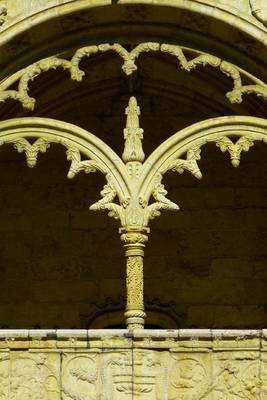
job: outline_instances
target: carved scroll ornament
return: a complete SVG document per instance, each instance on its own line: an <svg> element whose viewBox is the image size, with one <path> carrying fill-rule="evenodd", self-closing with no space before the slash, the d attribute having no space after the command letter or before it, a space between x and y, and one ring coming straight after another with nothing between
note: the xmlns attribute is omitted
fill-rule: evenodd
<svg viewBox="0 0 267 400"><path fill-rule="evenodd" d="M161 44L154 42L139 43L132 51L128 51L121 45L117 43L113 44L104 44L88 46L78 49L70 60L68 60L54 56L41 60L18 72L0 84L0 102L4 102L8 99L12 99L20 102L25 109L32 110L35 108L36 99L29 95L29 83L44 72L51 70L60 68L69 72L72 80L79 82L83 79L85 72L80 69L80 63L82 59L98 53L102 53L110 51L115 53L123 59L122 71L128 76L132 75L138 68L136 62L141 54L151 52L161 52L175 57L177 60L178 67L188 72L194 70L200 66L210 66L217 69L232 80L233 85L233 89L226 94L227 97L231 103L241 103L244 94L255 94L265 100L267 99L267 84L246 73L236 66L215 56L206 53L202 53L176 45L165 44ZM250 79L251 84L243 84L242 78L245 74ZM186 54L188 51L196 53L193 59L188 60ZM18 86L17 90L8 88L12 85L18 82Z"/></svg>

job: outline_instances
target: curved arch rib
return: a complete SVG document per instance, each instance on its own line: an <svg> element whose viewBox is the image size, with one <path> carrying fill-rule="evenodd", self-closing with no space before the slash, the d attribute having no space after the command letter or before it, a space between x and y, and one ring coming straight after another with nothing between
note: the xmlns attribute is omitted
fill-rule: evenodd
<svg viewBox="0 0 267 400"><path fill-rule="evenodd" d="M186 170L200 180L202 175L197 162L200 158L202 146L210 142L214 142L219 149L223 152L228 152L233 166L236 167L240 164L241 152L248 151L255 141L262 141L267 143L267 120L254 117L231 116L229 117L220 117L204 121L193 125L173 135L158 147L148 158L143 165L142 174L140 178L139 195L140 202L145 205L147 212L147 221L159 215L161 209L178 209L179 207L166 198L167 192L161 182L164 174L168 171L172 170L179 173L183 173ZM151 195L157 201L148 206Z"/></svg>
<svg viewBox="0 0 267 400"><path fill-rule="evenodd" d="M120 206L112 202L117 195L121 204L129 197L129 190L127 180L127 172L125 166L122 161L110 147L91 133L74 125L60 121L43 118L20 118L0 122L0 145L7 144L12 144L18 152L25 153L28 166L33 168L36 164L39 151L44 153L52 143L56 143L60 144L66 148L67 159L71 162L70 168L68 174L68 178L72 178L81 171L88 173L98 171L105 175L107 180L106 190L108 189L108 200L106 197L105 209L108 209L111 213L115 213L118 219L120 216ZM98 208L97 203L91 207ZM82 160L82 155L86 159Z"/></svg>

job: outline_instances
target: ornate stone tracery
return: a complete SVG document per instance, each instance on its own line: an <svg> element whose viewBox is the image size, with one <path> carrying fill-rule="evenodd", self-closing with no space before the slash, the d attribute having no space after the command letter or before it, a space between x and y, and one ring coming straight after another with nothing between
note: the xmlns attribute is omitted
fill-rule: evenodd
<svg viewBox="0 0 267 400"><path fill-rule="evenodd" d="M0 102L4 102L9 99L19 101L25 109L31 110L35 109L36 99L29 96L29 83L44 72L59 68L69 71L72 81L82 82L85 72L81 70L79 65L82 59L98 53L104 53L110 51L114 52L120 56L123 61L122 70L127 76L131 76L138 68L136 62L138 58L142 53L155 52L159 52L173 56L177 59L179 67L188 72L194 70L199 66L210 66L217 69L225 75L232 79L233 85L233 89L225 94L230 102L240 104L244 94L255 94L265 100L267 99L267 88L266 84L232 64L215 56L205 53L200 53L194 50L175 45L152 42L146 42L138 45L129 52L121 45L117 43L111 45L107 43L98 45L87 46L77 50L70 60L63 59L55 56L49 57L39 61L20 71L0 84ZM185 54L187 51L196 53L196 57L189 60ZM242 79L245 75L252 83L244 85ZM18 82L18 90L9 89L9 86Z"/></svg>
<svg viewBox="0 0 267 400"><path fill-rule="evenodd" d="M203 121L180 131L170 137L149 155L144 153L143 138L146 134L139 123L140 109L135 95L135 78L141 68L143 57L157 58L181 70L193 73L196 69L196 82L202 75L202 69L217 71L230 85L225 97L233 104L240 104L247 95L253 94L267 101L267 85L256 77L265 76L267 11L266 0L117 0L50 0L0 0L1 64L0 102L15 100L27 110L35 110L38 98L30 84L41 75L52 70L64 70L74 82L86 81L82 64L85 59L109 52L121 61L123 82L131 97L126 110L126 125L123 132L125 145L122 155L117 154L93 134L77 127L60 121L37 118L26 118L0 122L0 151L4 144L10 145L25 157L29 168L35 167L39 158L55 143L63 146L69 163L68 178L72 179L80 173L101 173L106 180L98 201L90 205L91 211L104 211L119 222L121 239L126 255L126 275L127 297L125 317L128 330L26 330L20 331L0 329L0 400L150 400L265 400L267 396L267 331L263 329L253 331L176 329L180 326L179 315L174 320L174 330L166 321L166 330L144 329L146 314L144 299L144 251L148 240L150 221L166 210L175 211L180 208L168 195L168 186L164 179L165 173L189 174L199 180L206 174L200 163L204 146L211 143L213 152L222 151L234 167L238 167L244 155L258 142L267 143L267 121L259 118L230 116ZM215 75L210 74L205 85L199 86L203 100L212 108L209 86ZM265 115L264 108L259 113L256 107L261 102L252 99L245 111L250 115ZM159 94L163 86L160 82L149 88L150 92ZM139 43L139 39L148 41L135 46L113 43L119 36L121 43ZM38 61L6 78L10 74L33 60ZM164 43L170 36L174 42L179 38L179 45ZM177 80L177 93L187 99ZM151 65L144 60L144 78ZM65 58L64 49L77 49ZM255 77L238 67L236 63L250 71L254 71ZM218 114L230 109L223 104ZM215 48L218 56L206 53ZM113 324L121 325L121 316ZM206 52L190 49L191 45ZM50 54L57 56L39 59ZM115 309L122 310L121 302ZM125 32L128 25L132 33ZM231 107L234 113L240 108ZM56 40L51 47L51 37ZM107 36L110 43L103 43ZM102 311L108 308L104 302ZM195 81L190 79L189 88Z"/></svg>
<svg viewBox="0 0 267 400"><path fill-rule="evenodd" d="M129 328L143 327L145 318L143 294L143 265L144 249L147 238L149 220L160 215L161 210L178 210L179 206L167 198L167 192L162 182L164 174L170 170L182 174L185 170L200 180L202 175L198 164L201 154L201 148L206 144L212 142L223 152L228 152L234 167L239 165L242 152L247 152L256 141L262 141L267 142L267 128L265 120L251 117L221 117L196 124L177 133L163 143L146 159L142 147L143 130L139 126L139 118L140 110L135 97L131 97L126 112L127 120L124 132L125 145L122 159L118 156L103 142L88 132L69 124L58 121L35 118L29 118L5 121L0 124L0 144L13 144L16 150L25 153L28 166L33 168L36 164L38 152L45 153L51 143L59 143L66 148L67 158L71 163L67 178L73 178L81 171L88 173L99 171L106 176L107 183L101 193L102 199L91 205L90 209L96 211L108 211L109 216L119 219L122 227L121 231L127 260L127 286L128 292L126 312L125 314Z"/></svg>

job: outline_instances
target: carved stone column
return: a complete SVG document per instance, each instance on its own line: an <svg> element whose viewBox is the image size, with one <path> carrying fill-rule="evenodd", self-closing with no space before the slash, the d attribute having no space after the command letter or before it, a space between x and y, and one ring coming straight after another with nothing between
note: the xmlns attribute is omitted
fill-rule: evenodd
<svg viewBox="0 0 267 400"><path fill-rule="evenodd" d="M144 311L144 298L143 289L144 285L143 272L143 261L145 244L148 239L147 233L149 232L148 227L147 229L137 230L129 230L121 229L119 233L122 233L121 238L124 243L125 253L127 261L126 281L127 293L127 301L125 314L127 327L129 329L144 328L144 324L146 315Z"/></svg>

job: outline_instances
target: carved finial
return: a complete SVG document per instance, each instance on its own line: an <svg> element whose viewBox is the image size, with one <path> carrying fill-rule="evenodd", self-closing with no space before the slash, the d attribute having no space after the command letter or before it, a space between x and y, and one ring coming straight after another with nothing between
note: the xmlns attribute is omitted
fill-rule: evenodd
<svg viewBox="0 0 267 400"><path fill-rule="evenodd" d="M140 128L139 121L140 109L138 105L135 97L131 97L129 101L128 107L126 108L126 112L127 118L126 127L124 130L124 134L125 144L124 151L122 157L125 163L137 161L140 162L144 161L145 157L142 146L143 133L143 129Z"/></svg>

